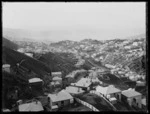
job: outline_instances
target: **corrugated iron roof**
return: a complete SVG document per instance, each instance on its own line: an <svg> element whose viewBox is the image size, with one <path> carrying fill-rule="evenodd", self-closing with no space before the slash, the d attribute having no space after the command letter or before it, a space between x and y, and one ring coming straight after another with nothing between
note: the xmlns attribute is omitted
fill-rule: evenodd
<svg viewBox="0 0 150 114"><path fill-rule="evenodd" d="M48 94L48 98L49 96L53 102L61 101L71 99L73 98L69 93L64 90L61 90L61 91L55 94Z"/></svg>
<svg viewBox="0 0 150 114"><path fill-rule="evenodd" d="M132 97L142 95L142 94L132 89L128 89L130 90L126 90L122 91L122 94L127 97Z"/></svg>
<svg viewBox="0 0 150 114"><path fill-rule="evenodd" d="M42 106L41 102L37 101L37 104L36 101L33 102L29 103L27 103L19 105L19 111L21 112L26 111L24 112L29 112L32 111L30 112L34 111L32 112L36 111L34 112L43 111L44 110Z"/></svg>
<svg viewBox="0 0 150 114"><path fill-rule="evenodd" d="M85 91L83 90L82 89L77 87L69 86L70 87L66 87L65 91L66 89L67 92L75 94L82 93Z"/></svg>
<svg viewBox="0 0 150 114"><path fill-rule="evenodd" d="M59 77L55 77L51 80L61 80L63 79Z"/></svg>
<svg viewBox="0 0 150 114"><path fill-rule="evenodd" d="M91 79L87 78L82 78L76 83L75 84L76 86L85 87L89 87L91 84Z"/></svg>
<svg viewBox="0 0 150 114"><path fill-rule="evenodd" d="M111 85L110 85L106 87L98 86L96 88L97 91L105 95L109 95L109 94L121 92L122 91L118 89Z"/></svg>

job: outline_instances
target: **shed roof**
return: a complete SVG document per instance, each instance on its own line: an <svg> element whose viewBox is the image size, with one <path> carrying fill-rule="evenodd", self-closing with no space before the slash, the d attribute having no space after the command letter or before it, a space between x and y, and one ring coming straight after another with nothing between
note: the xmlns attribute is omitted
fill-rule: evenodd
<svg viewBox="0 0 150 114"><path fill-rule="evenodd" d="M122 94L127 97L132 97L142 95L142 94L132 89L128 89L130 90L126 90L122 91Z"/></svg>
<svg viewBox="0 0 150 114"><path fill-rule="evenodd" d="M80 89L77 87L69 86L68 88L67 86L65 90L69 93L78 94L79 93L83 93L85 91L81 89Z"/></svg>
<svg viewBox="0 0 150 114"><path fill-rule="evenodd" d="M48 97L50 97L52 101L52 102L56 102L66 100L74 98L69 94L69 93L64 90L61 90L61 91L55 94L48 94Z"/></svg>
<svg viewBox="0 0 150 114"><path fill-rule="evenodd" d="M44 110L42 106L41 102L37 101L37 104L36 101L29 103L27 103L19 105L19 110L20 112L25 111L29 111L27 112L32 111L36 111L34 112L43 111Z"/></svg>
<svg viewBox="0 0 150 114"><path fill-rule="evenodd" d="M113 97L108 100L112 101L114 101L118 100L114 97Z"/></svg>
<svg viewBox="0 0 150 114"><path fill-rule="evenodd" d="M61 76L63 74L60 72L52 72L52 74L51 72L52 76L56 76L57 75Z"/></svg>
<svg viewBox="0 0 150 114"><path fill-rule="evenodd" d="M4 64L3 63L2 68L5 68L10 67L10 64Z"/></svg>
<svg viewBox="0 0 150 114"><path fill-rule="evenodd" d="M31 78L30 80L29 78L29 83L32 83L44 81L39 78Z"/></svg>

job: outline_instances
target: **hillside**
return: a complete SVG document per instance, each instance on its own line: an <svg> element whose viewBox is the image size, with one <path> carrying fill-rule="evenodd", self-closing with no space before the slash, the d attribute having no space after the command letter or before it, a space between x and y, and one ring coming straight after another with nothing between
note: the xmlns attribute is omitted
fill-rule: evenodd
<svg viewBox="0 0 150 114"><path fill-rule="evenodd" d="M11 49L17 50L19 47L18 45L11 41L3 37L2 40L2 45L7 47Z"/></svg>
<svg viewBox="0 0 150 114"><path fill-rule="evenodd" d="M27 61L23 63L22 66L33 71L34 72L39 75L40 78L44 78L42 77L48 73L51 73L51 69L43 63L35 59L21 53L14 50L8 48L4 46L3 47L3 52L2 50L3 55L2 60L3 64L9 64L13 66L14 65L24 59Z"/></svg>
<svg viewBox="0 0 150 114"><path fill-rule="evenodd" d="M76 61L76 59L72 57L72 58L68 56L72 56L71 54L69 55L70 54L66 55L65 53L55 53L55 54L50 52L48 53L47 53L41 56L38 60L39 60L46 64L51 68L52 72L55 72L62 71L66 73L68 73L76 69L77 69L74 65Z"/></svg>
<svg viewBox="0 0 150 114"><path fill-rule="evenodd" d="M135 59L129 64L128 65L131 70L138 73L139 74L145 74L146 72L146 56L144 55L140 57L136 59Z"/></svg>

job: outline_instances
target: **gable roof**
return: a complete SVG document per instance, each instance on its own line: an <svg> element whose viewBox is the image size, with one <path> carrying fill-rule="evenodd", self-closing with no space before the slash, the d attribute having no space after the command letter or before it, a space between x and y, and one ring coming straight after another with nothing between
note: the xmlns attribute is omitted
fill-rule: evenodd
<svg viewBox="0 0 150 114"><path fill-rule="evenodd" d="M22 111L20 112L25 111L29 111L27 112L31 111L35 111L35 112L39 111L43 111L44 110L42 106L41 102L37 101L37 102L36 104L36 100L35 102L27 103L19 105L19 111Z"/></svg>
<svg viewBox="0 0 150 114"><path fill-rule="evenodd" d="M61 90L61 91L55 94L48 94L48 97L50 97L53 103L54 102L61 101L71 99L73 98L69 93L64 90Z"/></svg>
<svg viewBox="0 0 150 114"><path fill-rule="evenodd" d="M96 90L101 93L105 95L109 95L109 94L121 92L122 91L118 89L111 85L106 87L98 86L97 85Z"/></svg>
<svg viewBox="0 0 150 114"><path fill-rule="evenodd" d="M75 82L75 86L85 87L89 87L91 84L91 79L87 78L81 78L76 84Z"/></svg>
<svg viewBox="0 0 150 114"><path fill-rule="evenodd" d="M127 97L132 97L142 95L142 94L132 89L128 90L126 90L122 91L122 94Z"/></svg>

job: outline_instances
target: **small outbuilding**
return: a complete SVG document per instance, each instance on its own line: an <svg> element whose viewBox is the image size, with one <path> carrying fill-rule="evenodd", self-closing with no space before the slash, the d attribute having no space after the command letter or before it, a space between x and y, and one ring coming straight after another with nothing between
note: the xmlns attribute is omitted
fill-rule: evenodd
<svg viewBox="0 0 150 114"><path fill-rule="evenodd" d="M138 92L133 89L130 89L122 91L121 100L125 103L129 104L131 106L137 107L141 108L142 107L141 102L142 104L141 100L142 102L141 98L142 100L142 94Z"/></svg>
<svg viewBox="0 0 150 114"><path fill-rule="evenodd" d="M60 92L53 94L48 94L48 99L49 97L50 104L49 104L52 110L56 110L56 108L59 108L70 104L74 102L74 98L67 92L65 90L61 90Z"/></svg>
<svg viewBox="0 0 150 114"><path fill-rule="evenodd" d="M86 91L89 90L90 90L91 84L92 84L92 80L89 78L82 78L76 83L71 83L71 87L72 86L76 87L81 88Z"/></svg>
<svg viewBox="0 0 150 114"><path fill-rule="evenodd" d="M3 64L2 67L3 71L5 71L10 73L10 64Z"/></svg>
<svg viewBox="0 0 150 114"><path fill-rule="evenodd" d="M105 87L101 86L97 86L96 89L96 91L100 93L109 99L112 98L111 100L112 100L116 99L121 100L121 90L117 88L116 88L112 85L110 85Z"/></svg>

